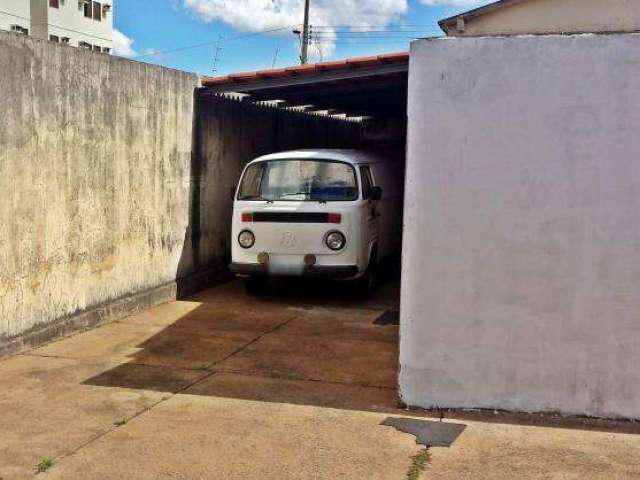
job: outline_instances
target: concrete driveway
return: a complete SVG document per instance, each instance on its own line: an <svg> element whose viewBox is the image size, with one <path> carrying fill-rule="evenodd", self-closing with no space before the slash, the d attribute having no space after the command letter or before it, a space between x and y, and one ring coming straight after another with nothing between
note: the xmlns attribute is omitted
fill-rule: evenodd
<svg viewBox="0 0 640 480"><path fill-rule="evenodd" d="M585 428L552 428L522 424L522 419L498 416L490 419L470 416L440 419L398 409L396 385L398 362L398 326L373 323L387 311L397 308L397 285L389 284L370 302L354 302L339 290L320 285L285 285L260 298L247 296L237 281L209 290L184 301L170 303L103 327L0 361L0 480L32 478L39 464L42 478L59 479L403 479L432 478L436 479L591 478L640 478L640 437L634 424L593 424ZM416 437L384 423L421 433L433 447L427 451L416 443ZM560 421L560 426L583 426Z"/></svg>

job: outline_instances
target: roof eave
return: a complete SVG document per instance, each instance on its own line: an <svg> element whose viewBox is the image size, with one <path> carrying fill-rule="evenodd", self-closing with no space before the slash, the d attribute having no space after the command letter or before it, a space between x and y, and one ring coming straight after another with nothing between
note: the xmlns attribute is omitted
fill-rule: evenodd
<svg viewBox="0 0 640 480"><path fill-rule="evenodd" d="M514 3L518 3L525 0L497 0L495 2L482 6L476 8L438 21L438 24L442 30L446 32L445 28L449 28L456 25L459 19L469 20L488 13L498 9L504 8Z"/></svg>
<svg viewBox="0 0 640 480"><path fill-rule="evenodd" d="M345 77L366 75L370 73L391 73L395 71L407 71L409 56L408 52L402 52L368 57L361 57L336 61L277 69L238 73L220 77L211 77L203 79L202 84L209 89L219 91L235 91L233 87L239 87L239 92L260 85L283 86L292 83L314 82L320 80L328 81Z"/></svg>

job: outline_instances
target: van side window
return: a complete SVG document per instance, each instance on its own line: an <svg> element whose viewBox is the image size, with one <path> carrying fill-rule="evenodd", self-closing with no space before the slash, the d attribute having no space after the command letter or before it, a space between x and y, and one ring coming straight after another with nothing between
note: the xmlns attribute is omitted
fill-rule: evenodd
<svg viewBox="0 0 640 480"><path fill-rule="evenodd" d="M261 199L261 185L264 171L262 163L248 165L239 189L238 200L257 200Z"/></svg>
<svg viewBox="0 0 640 480"><path fill-rule="evenodd" d="M366 166L361 166L360 171L362 187L362 191L363 199L367 199L371 198L371 192L373 185L374 187L371 174L370 167Z"/></svg>

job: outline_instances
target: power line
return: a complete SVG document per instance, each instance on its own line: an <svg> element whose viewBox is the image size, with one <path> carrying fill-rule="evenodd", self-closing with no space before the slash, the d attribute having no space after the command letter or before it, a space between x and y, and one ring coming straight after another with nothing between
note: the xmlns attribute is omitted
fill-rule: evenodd
<svg viewBox="0 0 640 480"><path fill-rule="evenodd" d="M415 32L434 31L437 29L412 29L394 30L390 29L386 30L377 30L361 31L339 30L322 30L314 29L318 33L325 33L346 34L361 35L381 33L410 33Z"/></svg>
<svg viewBox="0 0 640 480"><path fill-rule="evenodd" d="M317 42L324 45L351 45L355 46L362 45L375 45L402 44L406 44L412 41L414 39L408 38L404 39L393 39L377 41L359 41L355 42L341 41L336 41L334 42L328 41Z"/></svg>
<svg viewBox="0 0 640 480"><path fill-rule="evenodd" d="M389 27L398 28L413 28L434 27L438 27L438 23L426 24L401 24L387 23L385 24L346 24L324 25L313 25L317 28L334 28L338 29L342 28L347 29L360 28L364 29L373 28L385 28Z"/></svg>
<svg viewBox="0 0 640 480"><path fill-rule="evenodd" d="M325 35L357 36L377 35L394 34L402 34L423 33L440 31L442 30L430 29L423 29L421 30L381 30L364 32L336 31L329 30L321 31L315 31L316 34Z"/></svg>
<svg viewBox="0 0 640 480"><path fill-rule="evenodd" d="M23 19L25 20L29 20L30 22L30 18L29 17L25 17L13 14L12 13L0 10L0 13L17 18Z"/></svg>
<svg viewBox="0 0 640 480"><path fill-rule="evenodd" d="M186 50L214 45L219 41L215 41L211 41L179 47L173 49L157 50L151 53L135 55L135 56L129 58L140 58L159 55L157 54L164 54L173 53ZM288 26L258 31L255 31L233 37L226 38L225 41L228 42L246 38L253 36L285 30L289 30L297 25L290 25Z"/></svg>
<svg viewBox="0 0 640 480"><path fill-rule="evenodd" d="M402 34L398 33L396 34L380 35L360 36L351 36L323 34L318 34L314 35L314 38L331 39L352 39L356 40L363 39L374 39L397 38L414 38L418 37L422 35L429 35L425 32L417 32L413 34Z"/></svg>

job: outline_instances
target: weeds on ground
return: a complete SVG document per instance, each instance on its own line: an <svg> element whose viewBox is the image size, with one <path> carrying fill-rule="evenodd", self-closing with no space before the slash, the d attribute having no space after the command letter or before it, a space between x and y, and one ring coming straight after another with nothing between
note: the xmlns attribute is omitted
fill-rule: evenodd
<svg viewBox="0 0 640 480"><path fill-rule="evenodd" d="M43 459L36 467L37 474L38 473L43 473L50 469L53 465L53 461L50 459Z"/></svg>
<svg viewBox="0 0 640 480"><path fill-rule="evenodd" d="M412 463L407 472L406 476L407 480L418 480L421 474L425 469L430 460L430 455L428 450L429 449L425 448L415 455L411 457Z"/></svg>
<svg viewBox="0 0 640 480"><path fill-rule="evenodd" d="M127 419L125 418L121 418L123 419L118 420L115 422L114 423L115 426L122 426L126 424L127 423Z"/></svg>

